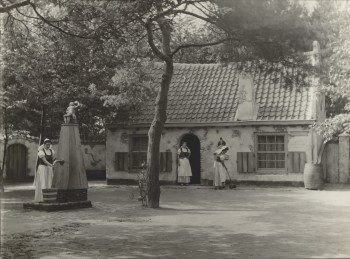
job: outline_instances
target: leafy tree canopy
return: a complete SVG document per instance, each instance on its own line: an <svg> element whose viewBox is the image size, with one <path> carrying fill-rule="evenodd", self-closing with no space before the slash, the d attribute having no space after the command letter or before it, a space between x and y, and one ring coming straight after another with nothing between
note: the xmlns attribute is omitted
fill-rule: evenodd
<svg viewBox="0 0 350 259"><path fill-rule="evenodd" d="M36 17L34 11L27 7L8 17L8 22L5 27L6 36L4 61L6 65L4 73L6 95L20 104L7 110L8 120L14 129L27 129L33 135L38 136L40 132L40 124L42 107L45 106L45 126L44 135L52 137L57 136L65 109L70 101L78 100L84 105L79 113L79 121L83 124L82 131L95 136L103 133L106 119L110 119L136 107L146 98L155 93L150 85L144 84L146 80L145 71L145 62L136 56L137 49L125 39L121 41L107 36L108 32L104 30L94 28L99 24L85 25L88 15L92 15L90 9L85 10L84 23L75 23L75 31L92 37L75 37L54 29L49 25ZM41 6L46 19L72 20L79 21L83 19L76 6L66 7L63 12L61 8L52 8L51 4ZM92 12L96 15L102 15L97 9ZM68 29L68 25L63 25L64 30Z"/></svg>
<svg viewBox="0 0 350 259"><path fill-rule="evenodd" d="M350 107L349 96L350 98L350 51L350 4L346 1L319 1L312 15L312 19L313 23L316 28L317 35L322 47L322 61L318 73L321 83L321 90L327 95L327 115L329 118L326 122L320 123L317 127L318 131L328 140L335 138L342 132L349 132L349 126L350 118L348 114Z"/></svg>

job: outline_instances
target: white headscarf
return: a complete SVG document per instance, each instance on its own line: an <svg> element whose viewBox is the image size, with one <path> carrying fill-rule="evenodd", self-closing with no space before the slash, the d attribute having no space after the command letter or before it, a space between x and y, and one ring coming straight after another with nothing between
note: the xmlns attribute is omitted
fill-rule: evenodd
<svg viewBox="0 0 350 259"><path fill-rule="evenodd" d="M226 146L222 146L214 152L214 154L219 155L224 151L230 149Z"/></svg>

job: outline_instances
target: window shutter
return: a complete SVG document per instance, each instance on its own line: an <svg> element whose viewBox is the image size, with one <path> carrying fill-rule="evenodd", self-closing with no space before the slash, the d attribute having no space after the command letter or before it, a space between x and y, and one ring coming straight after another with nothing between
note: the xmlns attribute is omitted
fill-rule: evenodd
<svg viewBox="0 0 350 259"><path fill-rule="evenodd" d="M303 173L305 164L306 162L306 153L304 152L288 152L288 172L291 173Z"/></svg>
<svg viewBox="0 0 350 259"><path fill-rule="evenodd" d="M166 172L172 172L172 153L171 151L167 151L166 154Z"/></svg>
<svg viewBox="0 0 350 259"><path fill-rule="evenodd" d="M130 155L126 152L116 152L115 155L115 160L114 169L117 171L128 171L129 167L128 155Z"/></svg>
<svg viewBox="0 0 350 259"><path fill-rule="evenodd" d="M254 160L255 154L252 152L237 152L237 169L238 173L254 173L255 171L255 158Z"/></svg>
<svg viewBox="0 0 350 259"><path fill-rule="evenodd" d="M243 173L243 156L242 152L237 152L237 169L238 173Z"/></svg>
<svg viewBox="0 0 350 259"><path fill-rule="evenodd" d="M166 152L160 152L160 172L166 172Z"/></svg>
<svg viewBox="0 0 350 259"><path fill-rule="evenodd" d="M129 135L129 151L130 153L128 163L128 170L129 168L131 172L132 171L133 159L132 150L133 152L133 137Z"/></svg>
<svg viewBox="0 0 350 259"><path fill-rule="evenodd" d="M160 172L171 172L172 170L172 155L171 151L167 151L165 152L161 152L160 155Z"/></svg>

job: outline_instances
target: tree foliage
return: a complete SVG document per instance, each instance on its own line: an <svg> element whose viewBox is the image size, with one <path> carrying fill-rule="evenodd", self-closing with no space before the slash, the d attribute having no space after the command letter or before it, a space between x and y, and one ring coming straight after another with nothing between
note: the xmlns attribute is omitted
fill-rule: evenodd
<svg viewBox="0 0 350 259"><path fill-rule="evenodd" d="M31 19L35 14L28 8L22 8L20 13L13 14L13 24L7 24L6 28L5 79L5 89L16 100L25 104L13 110L9 115L14 127L18 129L28 129L32 135L38 136L40 132L40 118L43 105L45 109L45 124L44 135L52 137L57 136L65 109L70 101L78 100L84 105L79 114L79 120L83 126L82 130L91 135L98 135L103 133L106 120L113 118L118 115L120 110L131 109L143 101L153 91L148 87L142 86L145 76L141 67L143 63L138 59L133 46L129 46L127 40L120 41L106 36L106 30L99 28L95 28L101 25L96 22L87 25L81 22L75 24L74 30L83 35L90 35L90 38L81 38L72 36L54 29L40 19ZM42 6L46 19L71 20L86 21L90 15L102 15L98 10L84 9L84 18L77 6L67 6L64 10L52 8L52 4ZM73 26L64 23L61 30L67 30Z"/></svg>
<svg viewBox="0 0 350 259"><path fill-rule="evenodd" d="M348 124L350 120L348 113L350 109L350 87L349 89L350 81L350 7L347 1L319 1L312 15L313 23L317 29L318 36L322 49L322 62L318 72L321 84L321 90L326 94L327 98L326 105L328 119L323 123L317 124L316 128L327 140L336 139L340 133L349 131Z"/></svg>

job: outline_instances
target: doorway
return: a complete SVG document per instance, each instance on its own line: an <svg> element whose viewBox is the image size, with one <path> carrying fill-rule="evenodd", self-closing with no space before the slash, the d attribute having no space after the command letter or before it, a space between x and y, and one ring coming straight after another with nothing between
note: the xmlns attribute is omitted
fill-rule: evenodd
<svg viewBox="0 0 350 259"><path fill-rule="evenodd" d="M190 184L200 184L201 182L201 166L200 159L201 161L200 150L200 142L198 138L198 137L193 134L186 134L186 135L182 137L180 145L183 142L187 142L188 147L191 151L191 155L189 159L190 165L191 165L192 175L190 182Z"/></svg>
<svg viewBox="0 0 350 259"><path fill-rule="evenodd" d="M7 148L6 165L6 179L10 181L25 181L26 179L27 167L27 147L21 144L12 144Z"/></svg>

